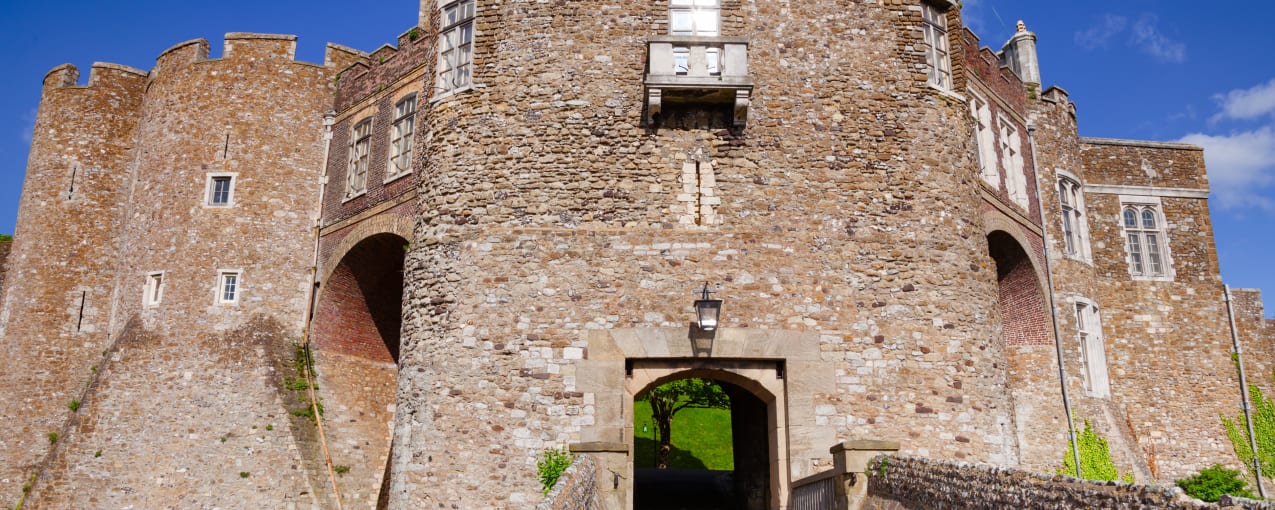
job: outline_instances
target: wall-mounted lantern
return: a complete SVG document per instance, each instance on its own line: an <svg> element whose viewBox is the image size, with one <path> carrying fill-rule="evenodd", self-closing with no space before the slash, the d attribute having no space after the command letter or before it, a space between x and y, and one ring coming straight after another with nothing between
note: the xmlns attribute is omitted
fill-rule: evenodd
<svg viewBox="0 0 1275 510"><path fill-rule="evenodd" d="M721 308L723 300L717 299L711 299L710 295L713 291L709 290L707 281L702 288L698 291L701 295L700 299L695 300L694 305L697 315L697 323L700 330L705 331L714 331L718 326Z"/></svg>

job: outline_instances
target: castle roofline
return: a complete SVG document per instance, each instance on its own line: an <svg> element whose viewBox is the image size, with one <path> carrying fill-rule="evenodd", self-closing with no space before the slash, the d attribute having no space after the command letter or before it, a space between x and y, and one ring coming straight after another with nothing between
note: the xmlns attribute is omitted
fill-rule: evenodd
<svg viewBox="0 0 1275 510"><path fill-rule="evenodd" d="M197 38L180 42L164 50L157 56L157 60L161 60L168 54L190 45L201 44L206 47L209 45L208 41L203 38Z"/></svg>
<svg viewBox="0 0 1275 510"><path fill-rule="evenodd" d="M297 36L288 34L272 34L264 33L242 32L229 32L224 35L224 39L228 40L235 39L265 39L286 40L293 41L297 40Z"/></svg>
<svg viewBox="0 0 1275 510"><path fill-rule="evenodd" d="M143 77L147 76L150 72L130 66L120 64L105 62L94 62L90 68L101 68L114 70L137 75Z"/></svg>
<svg viewBox="0 0 1275 510"><path fill-rule="evenodd" d="M1080 142L1091 145L1122 146L1139 147L1180 150L1203 151L1204 149L1200 146L1192 144L1176 142L1163 142L1140 140L1119 139L1094 137L1081 137Z"/></svg>

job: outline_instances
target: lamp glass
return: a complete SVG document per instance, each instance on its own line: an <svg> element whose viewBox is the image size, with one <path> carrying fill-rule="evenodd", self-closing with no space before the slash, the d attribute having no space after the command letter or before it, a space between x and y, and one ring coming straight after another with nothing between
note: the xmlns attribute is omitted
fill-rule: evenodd
<svg viewBox="0 0 1275 510"><path fill-rule="evenodd" d="M698 315L698 324L700 329L706 331L712 331L717 328L722 302L722 300L704 299L696 300L694 304Z"/></svg>

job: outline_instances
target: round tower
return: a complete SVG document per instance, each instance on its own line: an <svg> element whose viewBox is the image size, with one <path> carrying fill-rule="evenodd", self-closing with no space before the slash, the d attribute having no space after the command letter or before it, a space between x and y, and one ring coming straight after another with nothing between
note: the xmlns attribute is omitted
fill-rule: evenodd
<svg viewBox="0 0 1275 510"><path fill-rule="evenodd" d="M296 336L304 318L314 239L312 228L323 156L323 114L331 105L332 68L294 61L295 36L227 33L222 58L208 59L208 42L199 39L171 47L158 58L144 103L137 162L137 180L124 241L123 298L115 316L118 323L139 315L146 325L164 332L211 332L237 328L256 315L280 321Z"/></svg>
<svg viewBox="0 0 1275 510"><path fill-rule="evenodd" d="M1013 465L1017 458L1003 347L994 312L999 292L981 221L972 123L960 97L961 73L922 73L923 25L960 33L958 13L923 10L919 3L775 2L630 3L602 10L585 3L539 7L445 3L432 17L441 47L419 145L424 167L417 235L408 258L402 361L400 381L392 494L399 506L427 506L446 501L517 506L538 498L532 466L544 450L571 444L596 449L622 493L633 487L633 400L656 385L687 377L715 378L762 403L735 410L756 447L736 454L741 508L786 506L788 484L830 462L829 447L855 437L899 441L905 453ZM723 302L719 327L697 326L691 302L705 281ZM816 21L824 30L785 29ZM439 483L459 479L499 483Z"/></svg>
<svg viewBox="0 0 1275 510"><path fill-rule="evenodd" d="M0 496L14 500L51 446L48 434L59 432L68 413L67 402L79 398L92 367L99 363L108 344L108 325L124 205L130 189L129 170L147 73L117 64L94 63L86 86L76 84L80 72L70 64L59 65L46 75L32 141L6 283L6 295L0 317L0 408L0 456L9 460L0 467Z"/></svg>

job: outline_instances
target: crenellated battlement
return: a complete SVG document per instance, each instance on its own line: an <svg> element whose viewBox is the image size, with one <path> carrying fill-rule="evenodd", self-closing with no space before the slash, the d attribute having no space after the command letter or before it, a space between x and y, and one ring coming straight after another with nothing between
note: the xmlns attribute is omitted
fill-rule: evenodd
<svg viewBox="0 0 1275 510"><path fill-rule="evenodd" d="M87 85L78 85L79 71L77 67L69 63L60 65L52 69L46 74L43 83L44 90L64 88L85 88L103 86L110 86L128 82L135 82L146 78L149 73L130 66L103 62L94 62L91 67Z"/></svg>
<svg viewBox="0 0 1275 510"><path fill-rule="evenodd" d="M336 110L340 111L350 104L376 92L380 86L396 81L426 63L434 50L433 38L428 36L424 27L414 26L397 36L397 46L386 44L358 59L353 59L352 63L346 67L337 67L341 69L337 85Z"/></svg>
<svg viewBox="0 0 1275 510"><path fill-rule="evenodd" d="M257 60L261 59L284 60L295 60L296 35L266 34L242 32L232 32L226 34L224 40L223 59Z"/></svg>
<svg viewBox="0 0 1275 510"><path fill-rule="evenodd" d="M174 69L208 59L210 46L207 40L200 38L178 43L164 51L157 57L156 64L151 73L155 76L162 76Z"/></svg>
<svg viewBox="0 0 1275 510"><path fill-rule="evenodd" d="M350 47L334 43L327 43L325 53L325 66L340 70L345 69L359 62L366 62L368 55L367 53Z"/></svg>

